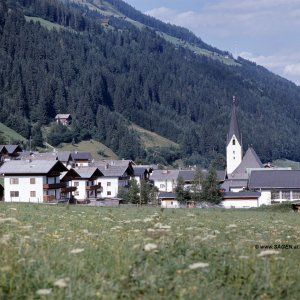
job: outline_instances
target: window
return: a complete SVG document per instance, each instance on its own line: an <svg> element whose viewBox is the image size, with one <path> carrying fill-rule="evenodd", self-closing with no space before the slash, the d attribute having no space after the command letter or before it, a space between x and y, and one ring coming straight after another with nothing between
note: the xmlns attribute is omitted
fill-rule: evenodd
<svg viewBox="0 0 300 300"><path fill-rule="evenodd" d="M36 197L36 191L30 191L30 197Z"/></svg>
<svg viewBox="0 0 300 300"><path fill-rule="evenodd" d="M107 195L111 195L111 191L107 191Z"/></svg>
<svg viewBox="0 0 300 300"><path fill-rule="evenodd" d="M111 186L111 182L107 182L107 186Z"/></svg>
<svg viewBox="0 0 300 300"><path fill-rule="evenodd" d="M300 191L293 191L292 194L292 199L295 199L300 200Z"/></svg>
<svg viewBox="0 0 300 300"><path fill-rule="evenodd" d="M232 144L235 145L235 139L233 139Z"/></svg>
<svg viewBox="0 0 300 300"><path fill-rule="evenodd" d="M30 178L30 184L35 184L36 183L36 179L34 178Z"/></svg>
<svg viewBox="0 0 300 300"><path fill-rule="evenodd" d="M271 194L271 199L273 200L280 199L280 191L272 191Z"/></svg>
<svg viewBox="0 0 300 300"><path fill-rule="evenodd" d="M288 191L289 192L284 191L283 193L282 191L282 199L289 200L290 200L290 192Z"/></svg>
<svg viewBox="0 0 300 300"><path fill-rule="evenodd" d="M10 184L19 184L19 178L10 178Z"/></svg>
<svg viewBox="0 0 300 300"><path fill-rule="evenodd" d="M74 196L79 196L79 191L74 191Z"/></svg>
<svg viewBox="0 0 300 300"><path fill-rule="evenodd" d="M10 197L19 197L19 191L10 191Z"/></svg>
<svg viewBox="0 0 300 300"><path fill-rule="evenodd" d="M74 182L74 186L77 187L79 186L79 182Z"/></svg>

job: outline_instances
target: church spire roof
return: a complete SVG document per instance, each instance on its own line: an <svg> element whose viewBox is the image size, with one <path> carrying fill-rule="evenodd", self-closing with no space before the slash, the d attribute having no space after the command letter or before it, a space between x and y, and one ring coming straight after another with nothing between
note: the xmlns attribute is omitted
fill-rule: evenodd
<svg viewBox="0 0 300 300"><path fill-rule="evenodd" d="M227 146L234 135L241 146L241 136L239 130L236 114L236 107L235 100L235 96L233 96L233 103L232 107L230 124L228 133L227 138Z"/></svg>

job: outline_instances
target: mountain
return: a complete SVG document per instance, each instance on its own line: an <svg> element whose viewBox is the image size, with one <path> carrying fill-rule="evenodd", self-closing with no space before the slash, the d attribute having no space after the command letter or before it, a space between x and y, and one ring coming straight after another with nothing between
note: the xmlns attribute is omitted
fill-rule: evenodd
<svg viewBox="0 0 300 300"><path fill-rule="evenodd" d="M187 164L200 163L205 166L213 159L225 154L225 145L233 94L237 100L237 112L244 145L252 144L263 161L270 161L280 158L299 160L300 88L291 82L272 73L262 67L241 58L234 60L230 54L208 45L186 29L161 22L139 12L120 0L61 1L55 0L0 0L0 102L1 106L0 121L27 138L31 135L34 143L41 144L41 127L51 125L46 139L55 146L62 142L77 142L93 139L109 147L122 158L141 159L150 162L172 161L183 158ZM147 148L132 124L159 135L179 144L181 148L155 149ZM73 120L71 128L51 124L57 113L71 113Z"/></svg>

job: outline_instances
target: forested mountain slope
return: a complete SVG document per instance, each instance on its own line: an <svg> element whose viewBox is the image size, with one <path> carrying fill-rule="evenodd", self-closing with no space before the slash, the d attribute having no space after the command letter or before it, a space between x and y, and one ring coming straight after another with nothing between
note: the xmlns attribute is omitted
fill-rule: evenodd
<svg viewBox="0 0 300 300"><path fill-rule="evenodd" d="M299 160L300 87L264 69L240 58L235 65L227 65L203 55L199 55L183 47L176 47L155 33L159 28L138 27L123 19L111 16L109 29L101 26L101 15L96 11L87 14L87 8L54 0L0 0L0 106L0 121L28 138L30 135L40 137L40 125L51 123L57 113L71 113L74 121L70 129L53 126L50 138L58 132L62 142L93 138L113 149L120 157L154 159L153 155L144 149L137 135L130 127L130 121L180 144L182 152L175 154L184 157L188 163L207 163L219 153L225 153L225 142L229 119L232 95L236 96L238 103L238 114L244 145L252 143L263 161L281 158ZM29 21L28 16L42 19L59 25L67 30L53 30L37 22ZM194 40L199 46L215 51L200 40ZM122 1L106 0L113 5ZM188 38L190 32L181 38Z"/></svg>

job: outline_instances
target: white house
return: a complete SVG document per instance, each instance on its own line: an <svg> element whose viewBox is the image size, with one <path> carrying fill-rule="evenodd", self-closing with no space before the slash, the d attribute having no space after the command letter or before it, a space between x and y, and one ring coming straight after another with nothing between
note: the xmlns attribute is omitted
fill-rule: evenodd
<svg viewBox="0 0 300 300"><path fill-rule="evenodd" d="M99 197L101 197L101 184L98 180L104 174L96 167L83 167L79 168L74 169L77 173L79 176L73 179L72 178L72 182L71 186L78 188L77 189L74 193L74 197L78 200L82 200L95 199Z"/></svg>
<svg viewBox="0 0 300 300"><path fill-rule="evenodd" d="M261 197L259 199L260 205L268 205L272 203L279 203L285 201L300 201L300 170L286 170L266 169L264 170L253 170L250 175L249 183L248 185L250 190L258 191L261 193Z"/></svg>
<svg viewBox="0 0 300 300"><path fill-rule="evenodd" d="M223 198L221 204L224 208L245 208L258 207L261 205L259 201L261 194L260 192L246 191L242 191L240 192L226 192L223 196Z"/></svg>
<svg viewBox="0 0 300 300"><path fill-rule="evenodd" d="M135 174L132 167L132 161L128 161L122 160L119 161L115 160L110 161L98 161L93 164L97 166L103 174L103 177L98 178L98 182L101 183L102 189L101 198L116 198L118 194L120 188L128 186L130 178Z"/></svg>
<svg viewBox="0 0 300 300"><path fill-rule="evenodd" d="M66 188L66 183L60 181L60 176L62 172L67 171L67 169L61 162L53 160L37 160L33 161L29 160L12 160L3 164L0 169L0 173L4 178L4 200L7 202L34 202L36 203L53 201L61 199L61 188Z"/></svg>
<svg viewBox="0 0 300 300"><path fill-rule="evenodd" d="M176 198L176 194L171 192L160 192L158 195L158 199L160 204L162 208L179 208L180 206L180 204Z"/></svg>
<svg viewBox="0 0 300 300"><path fill-rule="evenodd" d="M155 184L153 185L157 187L159 191L164 192L174 192L177 185L177 181L179 173L179 170L154 170L150 176L150 180Z"/></svg>
<svg viewBox="0 0 300 300"><path fill-rule="evenodd" d="M80 177L80 175L73 169L69 169L68 171L62 172L60 178L61 182L65 182L66 183L66 187L61 188L61 199L65 199L70 200L74 198L74 194L77 190L77 188L76 186L72 186L72 181L76 178Z"/></svg>

